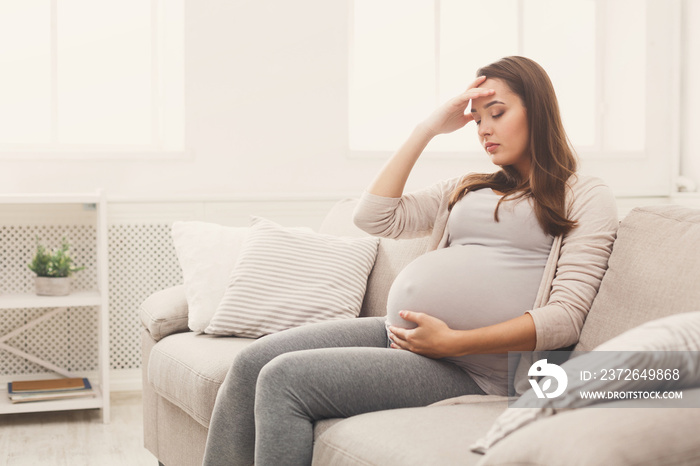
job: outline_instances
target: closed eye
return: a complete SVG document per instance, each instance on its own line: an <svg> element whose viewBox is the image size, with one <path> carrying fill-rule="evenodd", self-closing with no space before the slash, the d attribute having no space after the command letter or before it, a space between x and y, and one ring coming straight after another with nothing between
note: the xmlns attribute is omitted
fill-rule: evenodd
<svg viewBox="0 0 700 466"><path fill-rule="evenodd" d="M500 118L505 113L504 111L498 114L494 115L493 114L491 118L496 119ZM476 125L479 126L481 122L481 120L475 120Z"/></svg>

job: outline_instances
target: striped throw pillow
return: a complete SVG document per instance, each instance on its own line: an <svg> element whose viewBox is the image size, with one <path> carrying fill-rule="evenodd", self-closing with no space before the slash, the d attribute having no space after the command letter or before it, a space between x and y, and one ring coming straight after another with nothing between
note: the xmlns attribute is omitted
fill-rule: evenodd
<svg viewBox="0 0 700 466"><path fill-rule="evenodd" d="M368 276L373 266L377 251L378 239L341 237L282 227L274 222L253 216L249 233L230 276L228 287L205 333L221 335L232 335L253 338L306 324L328 320L357 317L360 311Z"/></svg>

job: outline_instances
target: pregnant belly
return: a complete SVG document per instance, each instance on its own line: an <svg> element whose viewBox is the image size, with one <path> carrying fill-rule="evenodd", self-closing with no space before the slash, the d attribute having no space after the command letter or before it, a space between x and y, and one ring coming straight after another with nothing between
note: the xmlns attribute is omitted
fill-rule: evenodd
<svg viewBox="0 0 700 466"><path fill-rule="evenodd" d="M461 330L477 328L502 322L521 315L533 306L546 261L528 261L511 254L505 254L492 248L475 245L466 245L438 249L417 258L399 273L389 292L387 306L387 324L408 328L416 327L413 323L405 321L398 314L401 309L425 313L442 320L451 328Z"/></svg>

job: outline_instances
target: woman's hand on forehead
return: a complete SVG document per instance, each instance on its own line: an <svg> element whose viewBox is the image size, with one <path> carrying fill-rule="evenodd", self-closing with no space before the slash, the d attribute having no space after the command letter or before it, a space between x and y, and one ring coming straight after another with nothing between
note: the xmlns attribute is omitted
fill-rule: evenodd
<svg viewBox="0 0 700 466"><path fill-rule="evenodd" d="M423 123L424 129L432 136L440 134L445 134L453 132L461 128L474 119L472 113L465 113L470 101L482 97L493 95L495 91L489 88L482 88L478 87L487 79L483 76L474 80L465 91L436 109Z"/></svg>

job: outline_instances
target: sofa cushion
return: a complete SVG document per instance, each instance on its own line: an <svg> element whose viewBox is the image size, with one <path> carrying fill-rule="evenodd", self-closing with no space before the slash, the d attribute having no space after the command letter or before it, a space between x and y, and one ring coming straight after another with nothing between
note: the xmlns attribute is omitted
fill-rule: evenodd
<svg viewBox="0 0 700 466"><path fill-rule="evenodd" d="M225 338L188 332L172 335L158 342L152 349L148 366L148 380L158 394L182 409L203 426L208 427L217 392L227 373L237 353L244 347L255 341L254 339L240 338Z"/></svg>
<svg viewBox="0 0 700 466"><path fill-rule="evenodd" d="M248 235L229 279L228 287L205 333L250 337L254 338L307 324L331 320L356 318L359 314L369 275L376 257L378 239L371 237L357 238L324 234L283 227L262 217L253 217Z"/></svg>
<svg viewBox="0 0 700 466"><path fill-rule="evenodd" d="M157 341L173 333L184 332L188 330L188 304L186 299L184 286L181 285L158 291L149 296L141 305L139 314L142 324L150 333L153 339Z"/></svg>
<svg viewBox="0 0 700 466"><path fill-rule="evenodd" d="M698 280L700 267L700 210L674 206L654 206L634 209L621 223L609 262L609 266L585 323L576 350L588 351L627 330L648 321L673 314L700 310L700 288Z"/></svg>
<svg viewBox="0 0 700 466"><path fill-rule="evenodd" d="M695 433L700 422L700 409L680 408L625 408L631 401L606 403L607 408L589 408L565 412L529 425L511 435L488 451L478 466L513 465L547 466L552 465L614 465L618 466L633 465L700 465L700 444ZM697 405L700 400L700 389L683 391L684 400ZM665 400L651 401L661 406Z"/></svg>
<svg viewBox="0 0 700 466"><path fill-rule="evenodd" d="M423 466L428 464L451 465L466 465L475 464L483 457L469 451L469 445L486 430L506 407L507 401L473 403L469 405L440 406L400 409L369 413L349 418L335 424L320 436L314 445L313 464L341 466L348 465L382 465Z"/></svg>
<svg viewBox="0 0 700 466"><path fill-rule="evenodd" d="M191 330L201 332L207 327L226 289L229 276L233 268L242 245L248 234L248 227L229 227L213 223L194 221L177 221L172 224L171 234L176 253L182 272L186 297L189 306L188 325Z"/></svg>

